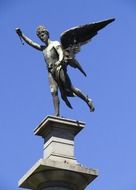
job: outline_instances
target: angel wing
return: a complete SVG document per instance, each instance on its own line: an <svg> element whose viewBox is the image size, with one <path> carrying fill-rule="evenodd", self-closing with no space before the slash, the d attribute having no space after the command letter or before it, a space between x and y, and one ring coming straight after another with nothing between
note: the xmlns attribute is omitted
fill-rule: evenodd
<svg viewBox="0 0 136 190"><path fill-rule="evenodd" d="M113 17L112 19L108 19L100 22L87 24L78 26L65 31L61 34L60 39L62 47L64 51L64 58L65 62L67 62L73 67L78 68L85 76L85 73L82 68L80 64L76 61L75 60L75 55L80 51L80 47L85 44L89 42L96 34L97 36L98 31L102 29L109 24L115 20Z"/></svg>

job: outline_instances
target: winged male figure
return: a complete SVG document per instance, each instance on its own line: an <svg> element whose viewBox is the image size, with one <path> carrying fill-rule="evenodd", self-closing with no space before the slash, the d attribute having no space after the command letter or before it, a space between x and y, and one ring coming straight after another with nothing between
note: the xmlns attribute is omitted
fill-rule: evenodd
<svg viewBox="0 0 136 190"><path fill-rule="evenodd" d="M73 108L72 107L68 99L68 97L72 97L77 96L81 98L88 106L92 113L95 109L93 103L93 101L86 95L81 92L78 88L74 87L68 75L67 71L67 67L68 65L74 68L75 68L79 69L86 77L86 74L83 69L79 63L76 59L75 56L80 50L80 46L81 46L87 43L96 35L98 31L105 27L107 25L115 20L116 19L110 19L99 22L83 25L72 28L62 33L60 39L61 43L57 41L51 41L50 38L49 32L46 27L42 26L39 26L36 31L37 36L38 36L43 43L42 45L38 45L40 44L34 42L29 38L25 35L22 32L20 28L16 28L16 32L19 36L21 40L23 39L27 44L38 50L43 52L45 62L46 62L47 66L49 82L50 86L50 90L53 98L53 102L55 111L55 116L60 116L60 103L58 93L58 88L60 91L61 97L69 108Z"/></svg>

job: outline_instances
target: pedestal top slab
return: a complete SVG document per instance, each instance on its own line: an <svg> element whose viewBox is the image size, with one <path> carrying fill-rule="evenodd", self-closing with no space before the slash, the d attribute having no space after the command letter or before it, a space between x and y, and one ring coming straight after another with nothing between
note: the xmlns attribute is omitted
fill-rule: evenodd
<svg viewBox="0 0 136 190"><path fill-rule="evenodd" d="M34 129L34 134L39 136L43 136L43 132L45 134L49 129L49 128L53 127L58 128L62 128L75 130L74 131L75 136L79 131L85 127L85 123L80 121L74 120L69 119L60 117L50 116L50 115L46 117L39 125L39 126Z"/></svg>

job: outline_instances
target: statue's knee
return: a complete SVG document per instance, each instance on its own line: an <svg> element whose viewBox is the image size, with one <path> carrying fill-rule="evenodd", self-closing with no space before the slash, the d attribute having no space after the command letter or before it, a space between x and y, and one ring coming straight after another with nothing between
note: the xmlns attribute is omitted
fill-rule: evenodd
<svg viewBox="0 0 136 190"><path fill-rule="evenodd" d="M52 88L51 87L51 92L52 96L57 96L58 95L58 91L56 89Z"/></svg>
<svg viewBox="0 0 136 190"><path fill-rule="evenodd" d="M81 90L77 88L74 88L73 90L76 94L80 94L81 92Z"/></svg>
<svg viewBox="0 0 136 190"><path fill-rule="evenodd" d="M76 88L74 89L78 92L81 92L80 89Z"/></svg>

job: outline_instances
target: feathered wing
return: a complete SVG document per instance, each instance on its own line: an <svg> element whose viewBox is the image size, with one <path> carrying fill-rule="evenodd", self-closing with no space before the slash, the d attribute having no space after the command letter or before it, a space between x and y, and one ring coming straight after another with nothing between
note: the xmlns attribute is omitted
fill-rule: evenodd
<svg viewBox="0 0 136 190"><path fill-rule="evenodd" d="M115 20L114 18L112 19L110 19L95 23L92 23L79 26L72 28L63 32L60 37L62 47L64 51L65 57L64 56L65 61L69 63L70 61L70 65L76 68L78 68L84 75L84 72L80 64L74 61L75 55L77 53L80 51L80 47L85 44L89 42L96 34L97 36L98 31L102 29L109 24Z"/></svg>

